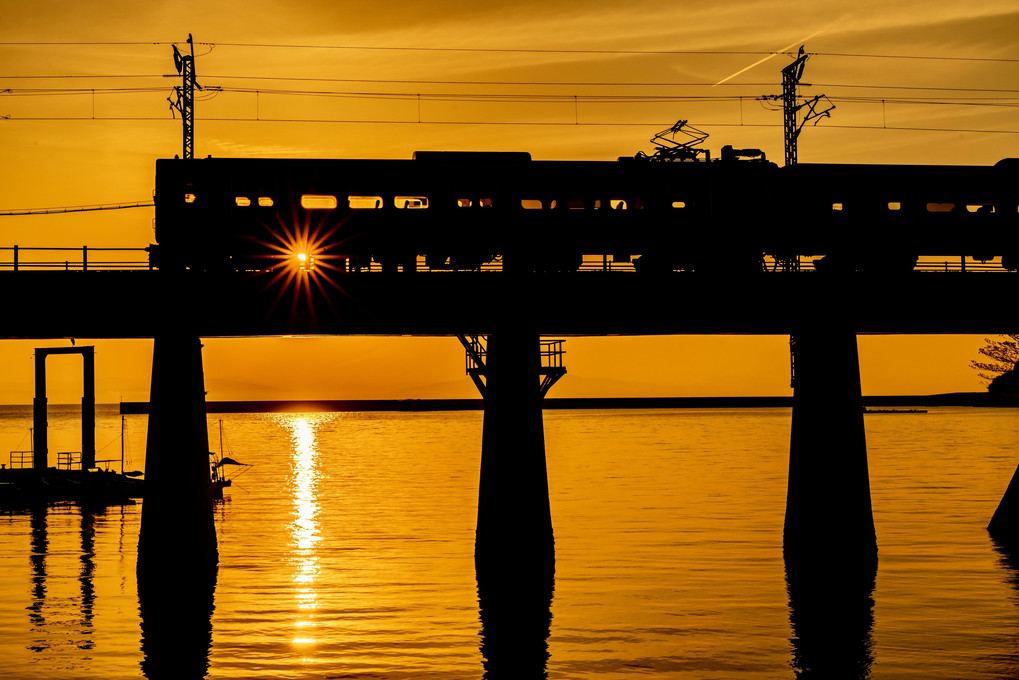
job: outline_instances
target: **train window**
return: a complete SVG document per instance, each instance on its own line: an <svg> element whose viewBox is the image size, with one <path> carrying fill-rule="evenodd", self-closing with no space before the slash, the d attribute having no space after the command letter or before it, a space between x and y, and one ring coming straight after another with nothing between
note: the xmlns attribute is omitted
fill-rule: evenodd
<svg viewBox="0 0 1019 680"><path fill-rule="evenodd" d="M185 193L184 196L184 201L187 203L194 203L196 199L196 195L193 193Z"/></svg>
<svg viewBox="0 0 1019 680"><path fill-rule="evenodd" d="M610 199L609 203L612 209L624 210L628 207L626 201L622 199Z"/></svg>
<svg viewBox="0 0 1019 680"><path fill-rule="evenodd" d="M681 209L686 207L686 202L682 201L673 201L672 204L671 204L673 208Z"/></svg>
<svg viewBox="0 0 1019 680"><path fill-rule="evenodd" d="M843 209L843 204L841 203L833 203L832 206L832 211L842 211Z"/></svg>
<svg viewBox="0 0 1019 680"><path fill-rule="evenodd" d="M235 199L235 204L239 207L247 207L251 205L251 201L250 198L242 196L236 196Z"/></svg>
<svg viewBox="0 0 1019 680"><path fill-rule="evenodd" d="M261 207L272 207L274 204L273 199L270 197L263 196L258 198L258 205Z"/></svg>
<svg viewBox="0 0 1019 680"><path fill-rule="evenodd" d="M303 194L300 201L301 207L308 210L321 209L335 209L337 206L337 200L335 196L327 195Z"/></svg>
<svg viewBox="0 0 1019 680"><path fill-rule="evenodd" d="M400 209L423 209L428 207L428 201L427 197L421 196L396 196L394 199L394 205Z"/></svg>
<svg viewBox="0 0 1019 680"><path fill-rule="evenodd" d="M886 205L889 211L899 211L901 208L901 202L890 202Z"/></svg>
<svg viewBox="0 0 1019 680"><path fill-rule="evenodd" d="M928 202L926 205L927 212L937 213L946 212L952 212L955 208L955 203L936 203Z"/></svg>
<svg viewBox="0 0 1019 680"><path fill-rule="evenodd" d="M584 201L580 200L567 200L566 204L568 209L572 210L585 209Z"/></svg>
<svg viewBox="0 0 1019 680"><path fill-rule="evenodd" d="M521 207L525 209L536 209L540 210L543 206L541 200L533 199L521 199Z"/></svg>
<svg viewBox="0 0 1019 680"><path fill-rule="evenodd" d="M483 208L488 208L493 207L493 200L490 198L480 198L479 201L479 206Z"/></svg>
<svg viewBox="0 0 1019 680"><path fill-rule="evenodd" d="M381 208L382 204L382 198L379 196L370 196L350 195L348 198L348 206L352 209L372 209Z"/></svg>
<svg viewBox="0 0 1019 680"><path fill-rule="evenodd" d="M471 199L467 198L457 198L457 206L462 208L467 207L471 207L472 203Z"/></svg>
<svg viewBox="0 0 1019 680"><path fill-rule="evenodd" d="M602 208L602 203L601 199L597 199L595 201L594 200L593 209L597 210Z"/></svg>
<svg viewBox="0 0 1019 680"><path fill-rule="evenodd" d="M966 207L967 211L971 213L991 213L995 212L993 204L967 204Z"/></svg>
<svg viewBox="0 0 1019 680"><path fill-rule="evenodd" d="M557 201L556 199L552 199L549 204L549 209L555 209L557 206Z"/></svg>

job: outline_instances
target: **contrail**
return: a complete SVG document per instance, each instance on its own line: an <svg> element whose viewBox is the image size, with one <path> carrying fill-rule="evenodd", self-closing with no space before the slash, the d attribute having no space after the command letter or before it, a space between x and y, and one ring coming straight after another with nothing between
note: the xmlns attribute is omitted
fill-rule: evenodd
<svg viewBox="0 0 1019 680"><path fill-rule="evenodd" d="M722 79L713 85L712 87L722 84L763 63L795 47L796 45L804 43L813 38L825 32L838 23L844 20L849 15L843 15L831 23L817 31L801 39L797 40L767 56L736 72Z"/></svg>

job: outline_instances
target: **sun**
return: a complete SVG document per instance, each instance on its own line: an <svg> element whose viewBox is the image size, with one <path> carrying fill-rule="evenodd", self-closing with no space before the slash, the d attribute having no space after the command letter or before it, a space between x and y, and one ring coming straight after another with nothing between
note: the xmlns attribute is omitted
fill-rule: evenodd
<svg viewBox="0 0 1019 680"><path fill-rule="evenodd" d="M317 320L318 306L324 303L335 312L331 299L336 294L347 296L341 284L342 278L347 275L347 263L351 256L343 247L346 239L340 235L349 217L335 219L333 211L298 210L295 204L290 204L295 206L290 215L276 214L275 224L261 223L262 231L266 236L256 242L261 252L255 257L263 263L253 274L268 277L263 290L276 289L276 295L271 307L274 311L289 293L291 321L306 318L314 326Z"/></svg>

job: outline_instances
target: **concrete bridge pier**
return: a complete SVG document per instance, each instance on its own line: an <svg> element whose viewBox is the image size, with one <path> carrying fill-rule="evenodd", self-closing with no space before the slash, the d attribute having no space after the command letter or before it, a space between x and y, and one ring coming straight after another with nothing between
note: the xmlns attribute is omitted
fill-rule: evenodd
<svg viewBox="0 0 1019 680"><path fill-rule="evenodd" d="M857 571L877 569L877 545L872 513L857 343L854 331L836 322L822 323L794 335L791 341L794 392L787 501L784 535L784 549L788 568L795 570L798 564L824 565Z"/></svg>
<svg viewBox="0 0 1019 680"><path fill-rule="evenodd" d="M476 542L476 560L479 564L540 563L554 564L554 542L550 511L543 431L542 404L549 380L539 381L541 366L541 345L538 333L527 328L507 327L489 335L482 364L485 381L483 387L484 417Z"/></svg>
<svg viewBox="0 0 1019 680"><path fill-rule="evenodd" d="M171 578L174 587L192 577L206 579L209 572L215 572L218 556L214 522L201 343L196 335L185 333L164 333L154 338L150 407L146 450L145 487L138 551L139 589L169 587L162 579Z"/></svg>
<svg viewBox="0 0 1019 680"><path fill-rule="evenodd" d="M991 519L987 528L993 539L999 544L1007 547L1014 552L1019 546L1019 467L1017 467Z"/></svg>

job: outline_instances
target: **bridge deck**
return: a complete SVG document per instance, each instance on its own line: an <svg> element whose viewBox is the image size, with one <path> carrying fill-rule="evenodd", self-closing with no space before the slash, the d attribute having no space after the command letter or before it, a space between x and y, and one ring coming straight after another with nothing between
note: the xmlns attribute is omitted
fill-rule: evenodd
<svg viewBox="0 0 1019 680"><path fill-rule="evenodd" d="M330 279L302 273L288 284L267 275L185 273L175 275L158 271L101 271L39 272L0 272L4 314L0 322L0 338L144 338L187 325L187 331L210 337L310 334L333 335L430 335L485 334L508 317L527 322L543 335L788 334L809 326L817 311L834 308L859 333L1019 333L1019 319L1012 311L1019 296L1019 273L915 272L891 276L859 273L837 277L811 272L765 272L739 277L680 272L655 277L613 272L513 275L500 272L413 273L334 275Z"/></svg>

